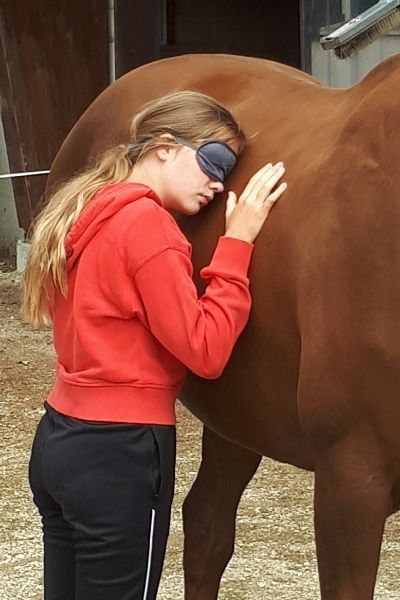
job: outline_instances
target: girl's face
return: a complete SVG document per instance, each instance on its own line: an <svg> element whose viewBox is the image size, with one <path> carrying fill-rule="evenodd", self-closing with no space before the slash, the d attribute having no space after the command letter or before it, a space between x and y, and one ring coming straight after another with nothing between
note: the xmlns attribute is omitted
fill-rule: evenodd
<svg viewBox="0 0 400 600"><path fill-rule="evenodd" d="M196 158L196 150L183 145L176 147L167 147L159 151L159 159L161 159L162 185L161 198L166 209L183 214L190 215L198 213L200 209L214 199L215 194L223 192L224 184L211 178L201 170ZM236 153L237 148L231 147Z"/></svg>

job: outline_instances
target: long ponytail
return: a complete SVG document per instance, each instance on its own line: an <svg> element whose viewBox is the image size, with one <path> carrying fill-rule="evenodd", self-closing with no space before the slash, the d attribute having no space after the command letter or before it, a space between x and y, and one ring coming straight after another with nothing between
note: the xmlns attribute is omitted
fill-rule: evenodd
<svg viewBox="0 0 400 600"><path fill-rule="evenodd" d="M50 306L54 286L65 296L67 291L65 239L72 226L77 220L82 211L91 200L107 183L123 181L128 177L132 167L127 146L122 145L105 152L95 166L76 176L62 185L51 197L48 203L38 217L33 222L31 228L32 233L31 246L23 279L22 315L24 319L28 321L36 328L49 323Z"/></svg>

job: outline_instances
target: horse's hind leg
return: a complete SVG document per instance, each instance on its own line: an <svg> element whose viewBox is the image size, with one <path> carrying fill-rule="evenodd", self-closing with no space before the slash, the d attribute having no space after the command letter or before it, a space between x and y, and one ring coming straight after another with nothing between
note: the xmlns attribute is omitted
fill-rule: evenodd
<svg viewBox="0 0 400 600"><path fill-rule="evenodd" d="M390 485L387 480L378 452L374 453L373 436L365 436L344 440L335 446L321 452L315 464L315 524L317 552L322 600L373 600L374 590L385 520L390 510Z"/></svg>
<svg viewBox="0 0 400 600"><path fill-rule="evenodd" d="M242 493L258 467L261 456L229 442L204 427L203 437L202 462L196 479L184 503L183 512L185 540L184 546L185 600L213 600L217 598L221 576L232 555L234 546L236 510Z"/></svg>

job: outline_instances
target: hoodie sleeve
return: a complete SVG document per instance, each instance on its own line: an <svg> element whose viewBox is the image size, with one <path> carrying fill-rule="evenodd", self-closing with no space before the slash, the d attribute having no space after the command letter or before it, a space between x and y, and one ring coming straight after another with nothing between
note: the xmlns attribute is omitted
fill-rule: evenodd
<svg viewBox="0 0 400 600"><path fill-rule="evenodd" d="M210 264L201 271L201 277L208 283L203 295L199 298L192 277L193 268L188 252L175 248L167 248L142 264L135 274L135 280L145 313L145 324L161 344L173 355L195 373L204 378L213 379L220 376L231 354L233 348L249 317L251 302L249 290L248 270L254 244L223 236L219 240Z"/></svg>

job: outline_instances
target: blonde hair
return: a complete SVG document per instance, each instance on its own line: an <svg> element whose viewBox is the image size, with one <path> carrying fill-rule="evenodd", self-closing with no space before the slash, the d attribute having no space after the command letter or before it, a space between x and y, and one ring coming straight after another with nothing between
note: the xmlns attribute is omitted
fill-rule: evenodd
<svg viewBox="0 0 400 600"><path fill-rule="evenodd" d="M66 236L84 208L106 184L124 181L129 175L134 165L159 147L167 145L175 146L177 142L164 137L167 134L187 139L195 144L210 139L239 144L239 153L245 145L245 137L238 123L228 110L207 95L191 91L173 92L145 104L131 121L129 142L107 150L98 157L93 165L63 184L52 195L48 203L32 224L30 231L31 247L23 279L22 312L23 318L36 328L49 323L53 294L57 288L65 297L67 293L67 282L65 240Z"/></svg>

